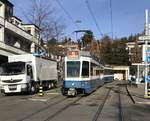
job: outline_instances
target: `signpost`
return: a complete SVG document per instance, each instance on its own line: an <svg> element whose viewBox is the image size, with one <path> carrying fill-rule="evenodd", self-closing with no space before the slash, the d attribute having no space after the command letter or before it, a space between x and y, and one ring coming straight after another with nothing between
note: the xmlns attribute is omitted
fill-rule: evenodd
<svg viewBox="0 0 150 121"><path fill-rule="evenodd" d="M145 10L145 35L143 36L141 36L140 35L139 40L144 40L145 42L145 55L146 53L145 62L145 95L143 95L147 98L150 98L150 84L149 80L150 80L148 77L149 77L148 74L148 63L150 63L150 49L149 51L147 47L148 43L148 40L150 40L149 26L148 19L148 10Z"/></svg>
<svg viewBox="0 0 150 121"><path fill-rule="evenodd" d="M142 40L150 40L150 35L144 35L146 36L141 36L137 39Z"/></svg>
<svg viewBox="0 0 150 121"><path fill-rule="evenodd" d="M146 50L146 59L147 63L150 63L150 50Z"/></svg>

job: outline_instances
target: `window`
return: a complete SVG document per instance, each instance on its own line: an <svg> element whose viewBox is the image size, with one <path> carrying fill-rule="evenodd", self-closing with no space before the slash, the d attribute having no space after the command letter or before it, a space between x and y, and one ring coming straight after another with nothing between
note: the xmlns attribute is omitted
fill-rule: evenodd
<svg viewBox="0 0 150 121"><path fill-rule="evenodd" d="M91 64L90 72L91 76L95 76L99 75L100 71L99 73L98 66L96 64L92 63Z"/></svg>
<svg viewBox="0 0 150 121"><path fill-rule="evenodd" d="M67 64L67 77L79 77L80 73L80 62L78 61L68 61Z"/></svg>
<svg viewBox="0 0 150 121"><path fill-rule="evenodd" d="M14 75L23 74L25 71L25 63L23 62L14 62L10 63L6 63L2 64L2 70L3 70L1 74L2 75Z"/></svg>
<svg viewBox="0 0 150 121"><path fill-rule="evenodd" d="M31 30L27 30L28 33L31 34Z"/></svg>
<svg viewBox="0 0 150 121"><path fill-rule="evenodd" d="M82 78L88 78L89 76L89 62L85 61L83 61L82 68Z"/></svg>
<svg viewBox="0 0 150 121"><path fill-rule="evenodd" d="M32 66L31 65L27 65L27 75L31 77L32 79L33 77Z"/></svg>

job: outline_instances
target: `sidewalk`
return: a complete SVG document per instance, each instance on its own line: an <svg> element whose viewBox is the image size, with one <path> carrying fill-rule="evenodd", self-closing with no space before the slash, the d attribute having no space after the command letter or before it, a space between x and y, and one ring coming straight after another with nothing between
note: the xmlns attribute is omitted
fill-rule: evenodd
<svg viewBox="0 0 150 121"><path fill-rule="evenodd" d="M142 84L138 84L137 87L134 85L128 85L128 89L129 91L136 103L143 104L150 104L150 99L145 98L144 96L145 90L144 92L145 86L145 85L143 82Z"/></svg>

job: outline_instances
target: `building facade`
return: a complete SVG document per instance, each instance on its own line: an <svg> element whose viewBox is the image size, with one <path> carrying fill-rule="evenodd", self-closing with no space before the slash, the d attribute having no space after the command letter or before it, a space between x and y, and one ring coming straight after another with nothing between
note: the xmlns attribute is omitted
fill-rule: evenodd
<svg viewBox="0 0 150 121"><path fill-rule="evenodd" d="M136 78L133 80L135 80L137 84L143 82L144 82L145 70L146 54L146 47L148 51L149 49L150 51L150 41L147 42L148 46L147 44L147 48L145 45L145 41L138 40L137 42L128 42L127 44L127 48L129 51L130 60L131 64L130 69L130 76ZM148 64L148 68L150 69L150 64ZM150 26L149 27L150 29Z"/></svg>
<svg viewBox="0 0 150 121"><path fill-rule="evenodd" d="M11 55L19 54L32 53L36 52L37 48L40 47L39 44L39 29L35 25L27 24L23 24L21 20L17 17L13 15L13 9L14 5L10 2L7 0L0 0L0 64L6 61L7 61L8 56ZM43 49L42 46L41 48Z"/></svg>

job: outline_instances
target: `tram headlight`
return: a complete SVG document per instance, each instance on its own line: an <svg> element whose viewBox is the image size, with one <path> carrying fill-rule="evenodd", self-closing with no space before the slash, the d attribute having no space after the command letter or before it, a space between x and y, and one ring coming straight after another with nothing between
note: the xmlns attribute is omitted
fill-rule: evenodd
<svg viewBox="0 0 150 121"><path fill-rule="evenodd" d="M89 85L87 81L83 82L81 82L81 86L84 87L88 87Z"/></svg>
<svg viewBox="0 0 150 121"><path fill-rule="evenodd" d="M83 83L80 85L83 87L86 85Z"/></svg>
<svg viewBox="0 0 150 121"><path fill-rule="evenodd" d="M81 82L81 86L84 87L85 86L85 82Z"/></svg>
<svg viewBox="0 0 150 121"><path fill-rule="evenodd" d="M72 83L72 87L73 86L76 84Z"/></svg>

